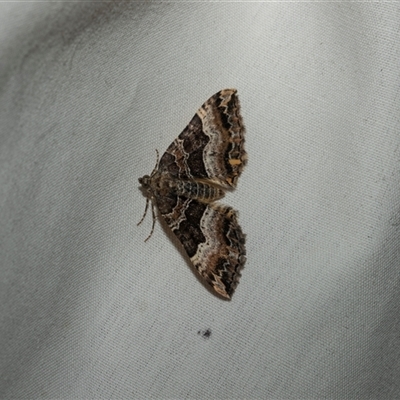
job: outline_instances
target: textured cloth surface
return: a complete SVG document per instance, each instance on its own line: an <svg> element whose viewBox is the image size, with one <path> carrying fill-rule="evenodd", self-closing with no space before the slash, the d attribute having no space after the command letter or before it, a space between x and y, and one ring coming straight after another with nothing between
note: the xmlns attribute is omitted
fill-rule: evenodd
<svg viewBox="0 0 400 400"><path fill-rule="evenodd" d="M0 10L0 398L400 398L399 275L400 180L399 3L142 3L2 3ZM240 212L240 223L247 236L248 259L232 301L218 299L201 283L173 235L158 223L152 237L144 244L151 227L151 215L137 228L146 203L136 178L151 172L156 160L155 148L162 153L185 126L207 97L226 87L237 87L247 132L246 144L249 160L236 189L223 200Z"/></svg>

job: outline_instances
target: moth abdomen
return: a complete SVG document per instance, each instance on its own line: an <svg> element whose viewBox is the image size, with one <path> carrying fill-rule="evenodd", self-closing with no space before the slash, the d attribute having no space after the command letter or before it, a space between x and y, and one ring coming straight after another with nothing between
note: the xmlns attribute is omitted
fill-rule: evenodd
<svg viewBox="0 0 400 400"><path fill-rule="evenodd" d="M224 196L224 191L214 186L210 185L206 183L195 181L179 181L177 185L177 195L193 199L196 199L203 202L211 202L219 199Z"/></svg>

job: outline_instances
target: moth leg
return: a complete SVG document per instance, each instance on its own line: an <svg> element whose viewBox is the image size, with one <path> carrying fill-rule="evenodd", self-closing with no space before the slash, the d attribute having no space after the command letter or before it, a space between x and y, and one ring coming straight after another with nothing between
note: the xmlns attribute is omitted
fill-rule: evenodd
<svg viewBox="0 0 400 400"><path fill-rule="evenodd" d="M149 203L149 199L147 197L146 199L146 204L144 213L141 219L137 224L138 227L143 221L147 213Z"/></svg>
<svg viewBox="0 0 400 400"><path fill-rule="evenodd" d="M152 228L150 233L148 237L146 238L144 242L148 242L147 241L152 235L153 234L155 225L156 217L154 206L154 204L152 201L152 215L153 219Z"/></svg>

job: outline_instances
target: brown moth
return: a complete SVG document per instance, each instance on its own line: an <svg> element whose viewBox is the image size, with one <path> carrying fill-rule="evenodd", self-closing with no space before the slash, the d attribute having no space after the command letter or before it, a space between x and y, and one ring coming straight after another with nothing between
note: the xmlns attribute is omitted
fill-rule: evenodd
<svg viewBox="0 0 400 400"><path fill-rule="evenodd" d="M139 179L147 197L146 210L139 224L144 220L150 199L152 201L153 225L149 238L153 232L155 220L154 206L156 206L170 228L178 238L198 272L217 293L225 298L230 299L238 283L240 272L246 260L245 237L237 220L237 212L230 207L216 202L224 196L226 191L234 189L247 159L247 155L244 149L244 127L240 113L240 107L236 89L224 89L215 94L203 104L187 126L168 148L159 161L150 176L146 175Z"/></svg>

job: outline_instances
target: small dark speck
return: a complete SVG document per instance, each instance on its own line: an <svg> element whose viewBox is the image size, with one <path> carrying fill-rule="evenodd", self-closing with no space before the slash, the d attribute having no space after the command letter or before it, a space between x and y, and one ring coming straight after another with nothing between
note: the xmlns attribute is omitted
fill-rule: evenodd
<svg viewBox="0 0 400 400"><path fill-rule="evenodd" d="M200 335L205 339L209 339L211 335L211 333L212 333L210 329L208 329L204 330L198 331L199 336Z"/></svg>

